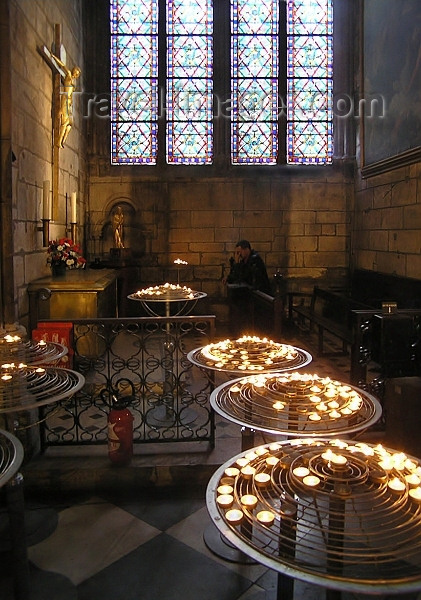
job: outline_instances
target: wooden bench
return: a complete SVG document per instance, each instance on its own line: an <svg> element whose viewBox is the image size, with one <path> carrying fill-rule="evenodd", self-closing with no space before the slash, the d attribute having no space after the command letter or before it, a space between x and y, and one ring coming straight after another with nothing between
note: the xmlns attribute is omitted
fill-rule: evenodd
<svg viewBox="0 0 421 600"><path fill-rule="evenodd" d="M281 341L284 307L284 301L283 297L279 295L273 296L257 290L250 291L251 300L250 305L253 328L258 334L262 334L276 341Z"/></svg>
<svg viewBox="0 0 421 600"><path fill-rule="evenodd" d="M288 313L291 322L295 321L299 327L312 331L317 327L318 341L318 355L325 355L330 354L324 351L325 331L342 342L342 354L347 354L354 341L354 322L353 311L368 309L369 307L348 297L340 292L329 290L314 286L313 293L289 292Z"/></svg>
<svg viewBox="0 0 421 600"><path fill-rule="evenodd" d="M374 308L381 308L383 302L396 302L399 309L417 309L421 308L421 280L390 274L381 273L362 269L355 269L351 275L347 288L348 295L357 301L361 302Z"/></svg>
<svg viewBox="0 0 421 600"><path fill-rule="evenodd" d="M230 310L230 322L231 320L234 335L239 335L245 333L252 333L259 336L263 335L276 341L280 341L282 333L283 323L285 319L285 308L287 299L286 288L286 284L282 274L277 272L273 277L273 294L269 294L256 290L245 284L227 284L228 295L228 299Z"/></svg>

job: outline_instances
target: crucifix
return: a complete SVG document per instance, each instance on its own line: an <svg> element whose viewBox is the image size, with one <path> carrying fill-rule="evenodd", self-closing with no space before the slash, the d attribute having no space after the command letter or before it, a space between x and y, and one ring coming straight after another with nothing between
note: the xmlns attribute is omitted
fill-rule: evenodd
<svg viewBox="0 0 421 600"><path fill-rule="evenodd" d="M59 155L60 149L64 147L67 138L73 124L73 95L76 85L76 79L80 76L81 72L80 68L75 66L70 70L65 63L66 59L64 49L61 43L61 28L59 24L55 24L54 29L54 42L53 46L54 52L51 51L44 45L38 48L39 53L51 69L53 76L53 101L52 105L53 125L52 154L53 220L57 217L58 207Z"/></svg>

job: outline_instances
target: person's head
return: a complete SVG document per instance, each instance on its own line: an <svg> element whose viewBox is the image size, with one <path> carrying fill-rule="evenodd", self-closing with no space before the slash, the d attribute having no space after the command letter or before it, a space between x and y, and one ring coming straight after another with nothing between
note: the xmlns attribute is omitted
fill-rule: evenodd
<svg viewBox="0 0 421 600"><path fill-rule="evenodd" d="M246 262L248 259L251 253L251 246L249 241L245 240L240 240L236 245L235 249L236 255Z"/></svg>

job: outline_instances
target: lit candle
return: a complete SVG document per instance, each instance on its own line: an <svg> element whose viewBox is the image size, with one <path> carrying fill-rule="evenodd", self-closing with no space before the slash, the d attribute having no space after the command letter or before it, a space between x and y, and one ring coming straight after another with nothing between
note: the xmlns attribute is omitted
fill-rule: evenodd
<svg viewBox="0 0 421 600"><path fill-rule="evenodd" d="M50 183L48 180L44 180L46 181L43 181L43 219L46 220L50 220L51 218L51 208L50 187Z"/></svg>
<svg viewBox="0 0 421 600"><path fill-rule="evenodd" d="M230 485L229 485L223 484L225 485L220 485L217 489L218 494L221 495L232 495L233 491L233 487Z"/></svg>
<svg viewBox="0 0 421 600"><path fill-rule="evenodd" d="M232 495L228 494L219 495L216 499L217 504L222 508L229 508L232 506L234 499Z"/></svg>
<svg viewBox="0 0 421 600"><path fill-rule="evenodd" d="M270 481L270 475L267 473L257 473L254 478L255 484L259 487L265 487Z"/></svg>
<svg viewBox="0 0 421 600"><path fill-rule="evenodd" d="M341 465L345 465L347 462L347 458L343 455L334 453L332 460L332 462L336 465L340 466Z"/></svg>
<svg viewBox="0 0 421 600"><path fill-rule="evenodd" d="M257 497L251 494L246 494L241 497L240 501L243 506L249 510L253 510L256 506L258 501Z"/></svg>
<svg viewBox="0 0 421 600"><path fill-rule="evenodd" d="M379 461L378 465L385 471L387 472L392 470L394 465L393 466L393 462L390 457L384 457L383 460Z"/></svg>
<svg viewBox="0 0 421 600"><path fill-rule="evenodd" d="M257 448L256 448L255 452L257 456L263 456L268 453L268 451L266 447L262 446Z"/></svg>
<svg viewBox="0 0 421 600"><path fill-rule="evenodd" d="M76 198L77 200L76 192L72 192L71 197L71 223L76 223L77 221L77 203Z"/></svg>
<svg viewBox="0 0 421 600"><path fill-rule="evenodd" d="M413 499L417 501L421 501L421 488L419 487L414 488L409 490L409 496Z"/></svg>
<svg viewBox="0 0 421 600"><path fill-rule="evenodd" d="M285 406L281 401L278 401L273 404L273 408L276 410L283 410Z"/></svg>
<svg viewBox="0 0 421 600"><path fill-rule="evenodd" d="M239 469L234 467L227 467L229 468L225 469L225 475L229 477L233 477L234 478L239 475Z"/></svg>
<svg viewBox="0 0 421 600"><path fill-rule="evenodd" d="M331 449L329 447L323 454L322 452L322 457L325 461L330 462L332 459L333 453Z"/></svg>
<svg viewBox="0 0 421 600"><path fill-rule="evenodd" d="M265 525L270 526L272 525L275 519L275 515L270 511L264 510L257 513L256 517L259 522Z"/></svg>
<svg viewBox="0 0 421 600"><path fill-rule="evenodd" d="M341 416L339 412L335 409L329 412L329 417L333 419L336 419L340 417Z"/></svg>
<svg viewBox="0 0 421 600"><path fill-rule="evenodd" d="M321 416L317 413L310 413L308 418L312 421L319 421L321 420Z"/></svg>
<svg viewBox="0 0 421 600"><path fill-rule="evenodd" d="M245 479L249 479L252 478L255 473L255 468L249 465L245 465L241 470L241 474Z"/></svg>
<svg viewBox="0 0 421 600"><path fill-rule="evenodd" d="M395 476L393 479L392 479L388 482L388 486L392 491L397 492L401 492L405 490L406 488L405 483Z"/></svg>
<svg viewBox="0 0 421 600"><path fill-rule="evenodd" d="M246 454L245 457L248 461L252 461L256 459L257 458L257 454L254 452L250 452Z"/></svg>
<svg viewBox="0 0 421 600"><path fill-rule="evenodd" d="M241 521L243 518L243 512L237 509L231 509L226 512L225 517L228 522L232 525L238 525Z"/></svg>
<svg viewBox="0 0 421 600"><path fill-rule="evenodd" d="M339 465L343 465L347 463L347 460L345 456L338 454L334 453L329 448L327 451L322 454L322 458L324 458L328 463L332 463L339 466Z"/></svg>
<svg viewBox="0 0 421 600"><path fill-rule="evenodd" d="M320 479L316 476L309 475L303 478L303 483L308 486L311 487L315 487L320 484Z"/></svg>
<svg viewBox="0 0 421 600"><path fill-rule="evenodd" d="M276 457L271 455L270 456L266 458L266 464L268 467L272 467L276 465L279 461L280 460Z"/></svg>
<svg viewBox="0 0 421 600"><path fill-rule="evenodd" d="M413 473L405 475L405 478L408 484L412 487L417 487L420 485L421 481L417 474Z"/></svg>
<svg viewBox="0 0 421 600"><path fill-rule="evenodd" d="M293 469L293 474L297 477L302 478L310 474L310 472L308 468L301 466Z"/></svg>

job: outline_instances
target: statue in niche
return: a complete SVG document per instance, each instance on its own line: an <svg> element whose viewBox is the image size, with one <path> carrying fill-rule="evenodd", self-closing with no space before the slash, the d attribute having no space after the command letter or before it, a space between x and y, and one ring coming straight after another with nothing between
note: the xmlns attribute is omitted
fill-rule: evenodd
<svg viewBox="0 0 421 600"><path fill-rule="evenodd" d="M73 95L76 85L76 79L81 75L81 69L75 65L71 71L56 55L51 55L52 60L60 67L59 71L62 75L63 83L63 87L60 93L59 118L59 128L57 144L58 146L63 148L73 124Z"/></svg>
<svg viewBox="0 0 421 600"><path fill-rule="evenodd" d="M124 214L121 206L117 206L116 210L112 217L112 223L114 244L114 248L124 248L123 239L123 230Z"/></svg>

